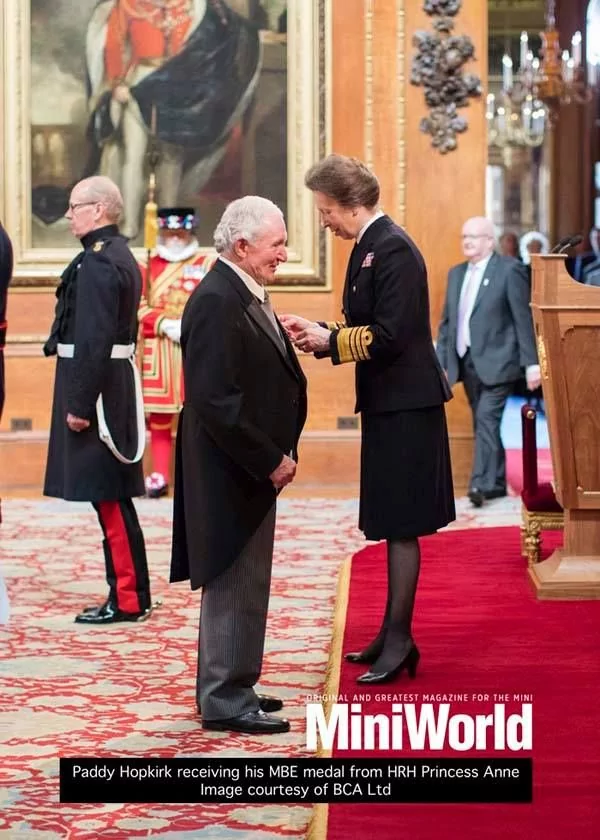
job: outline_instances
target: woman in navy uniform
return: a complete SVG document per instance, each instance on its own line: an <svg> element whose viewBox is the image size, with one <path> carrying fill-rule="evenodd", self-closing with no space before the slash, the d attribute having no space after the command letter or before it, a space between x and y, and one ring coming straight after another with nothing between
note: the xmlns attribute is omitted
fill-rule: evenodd
<svg viewBox="0 0 600 840"><path fill-rule="evenodd" d="M405 669L414 677L420 655L411 633L412 616L420 566L419 536L433 533L456 518L444 403L452 396L436 356L431 335L426 267L421 253L409 236L378 208L380 189L376 177L357 159L332 154L309 170L304 182L313 193L322 224L340 238L356 240L347 271L343 295L344 323L315 323L291 314L280 319L298 349L331 358L332 364L356 363L356 412L360 412L362 430L359 526L368 540L387 540L388 593L384 617L376 638L360 652L345 655L349 661L370 665L370 670L357 678L359 683L382 683L392 679Z"/></svg>
<svg viewBox="0 0 600 840"><path fill-rule="evenodd" d="M64 271L58 288L55 319L43 352L58 356L44 494L49 496L93 503L104 535L104 551L109 595L103 606L86 609L75 618L76 622L94 625L136 620L148 616L151 604L145 544L131 497L145 495L141 458L144 440L143 408L133 363L142 280L136 261L116 226L122 210L122 197L116 185L107 177L97 176L81 181L72 189L67 217L84 248Z"/></svg>

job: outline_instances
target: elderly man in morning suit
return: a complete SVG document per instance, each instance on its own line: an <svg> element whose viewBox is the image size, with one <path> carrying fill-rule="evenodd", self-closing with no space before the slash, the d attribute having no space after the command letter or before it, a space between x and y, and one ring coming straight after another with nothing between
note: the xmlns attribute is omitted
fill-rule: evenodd
<svg viewBox="0 0 600 840"><path fill-rule="evenodd" d="M524 368L529 391L540 385L540 371L537 358L533 325L529 304L529 290L525 269L517 260L494 253L494 229L491 221L481 216L466 220L462 230L462 246L466 261L452 268L449 273L446 297L438 333L437 348L438 357L447 374L450 385L462 380L472 410L475 436L475 453L469 489L470 503L479 508L485 500L506 496L505 454L500 435L500 425L506 401Z"/></svg>
<svg viewBox="0 0 600 840"><path fill-rule="evenodd" d="M271 575L277 493L295 477L298 439L306 417L306 381L292 347L274 313L264 286L272 283L278 264L286 260L286 227L281 210L268 199L250 195L229 203L213 236L219 257L190 297L182 316L181 341L184 371L185 401L179 420L176 449L173 538L171 581L190 579L192 589L202 588L198 657L197 702L205 729L270 735L289 731L289 722L268 713L282 708L282 701L256 693L255 687L261 674Z"/></svg>

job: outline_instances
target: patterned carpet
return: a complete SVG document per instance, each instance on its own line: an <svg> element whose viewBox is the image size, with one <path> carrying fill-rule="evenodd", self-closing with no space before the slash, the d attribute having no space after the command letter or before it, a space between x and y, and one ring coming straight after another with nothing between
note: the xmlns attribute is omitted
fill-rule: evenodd
<svg viewBox="0 0 600 840"><path fill-rule="evenodd" d="M90 507L59 502L4 500L0 553L0 567L6 579L11 602L10 622L0 629L0 840L39 840L99 838L137 838L233 840L269 840L305 837L312 810L311 806L175 805L58 805L58 756L304 756L304 702L307 695L321 691L325 682L337 577L341 562L365 543L356 528L357 506L354 501L313 498L280 501L274 571L262 689L283 697L292 732L269 739L203 732L195 714L194 687L199 596L183 584L168 586L171 502L141 500L137 506L147 542L154 596L164 603L147 622L96 629L73 624L73 617L83 606L104 600L99 528ZM519 499L507 497L474 512L465 500L459 500L456 528L510 525L518 522Z"/></svg>

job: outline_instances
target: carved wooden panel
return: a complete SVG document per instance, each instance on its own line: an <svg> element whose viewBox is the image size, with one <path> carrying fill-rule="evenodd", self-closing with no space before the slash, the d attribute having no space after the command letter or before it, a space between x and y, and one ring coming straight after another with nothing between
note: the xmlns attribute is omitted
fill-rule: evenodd
<svg viewBox="0 0 600 840"><path fill-rule="evenodd" d="M600 330L592 326L572 326L562 335L563 351L563 367L569 371L566 400L570 411L570 425L576 484L584 493L600 493L600 458L598 454L598 444L600 437Z"/></svg>

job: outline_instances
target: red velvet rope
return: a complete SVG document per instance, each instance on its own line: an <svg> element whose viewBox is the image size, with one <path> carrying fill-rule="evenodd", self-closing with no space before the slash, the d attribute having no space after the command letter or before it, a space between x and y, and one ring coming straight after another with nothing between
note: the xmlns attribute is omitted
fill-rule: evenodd
<svg viewBox="0 0 600 840"><path fill-rule="evenodd" d="M538 482L537 448L536 431L536 410L530 405L524 404L521 409L522 429L522 455L523 477L523 494L532 494L537 492Z"/></svg>

